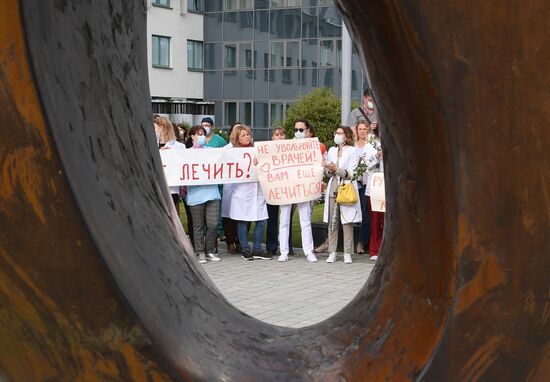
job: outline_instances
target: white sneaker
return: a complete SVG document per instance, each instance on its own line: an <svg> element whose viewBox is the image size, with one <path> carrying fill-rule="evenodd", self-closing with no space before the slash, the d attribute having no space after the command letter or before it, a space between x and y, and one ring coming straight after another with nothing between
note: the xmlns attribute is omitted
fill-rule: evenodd
<svg viewBox="0 0 550 382"><path fill-rule="evenodd" d="M370 260L375 261L379 258L378 257L377 255L373 256L370 256Z"/></svg>
<svg viewBox="0 0 550 382"><path fill-rule="evenodd" d="M306 258L308 262L309 262L313 263L318 261L318 260L314 254L313 253L309 253L311 254L308 254Z"/></svg>
<svg viewBox="0 0 550 382"><path fill-rule="evenodd" d="M203 264L207 262L206 257L204 253L200 253L202 254L199 254L199 263Z"/></svg>
<svg viewBox="0 0 550 382"><path fill-rule="evenodd" d="M336 254L337 253L334 252L330 253L326 261L326 263L334 263L336 260Z"/></svg>
<svg viewBox="0 0 550 382"><path fill-rule="evenodd" d="M284 262L288 261L288 256L286 253L285 255L281 254L278 258L279 263L280 262Z"/></svg>
<svg viewBox="0 0 550 382"><path fill-rule="evenodd" d="M344 263L348 264L352 263L352 258L351 254L347 253L344 253L343 258L344 256Z"/></svg>
<svg viewBox="0 0 550 382"><path fill-rule="evenodd" d="M221 258L220 258L214 254L207 254L206 257L208 260L218 262L216 261L221 261Z"/></svg>

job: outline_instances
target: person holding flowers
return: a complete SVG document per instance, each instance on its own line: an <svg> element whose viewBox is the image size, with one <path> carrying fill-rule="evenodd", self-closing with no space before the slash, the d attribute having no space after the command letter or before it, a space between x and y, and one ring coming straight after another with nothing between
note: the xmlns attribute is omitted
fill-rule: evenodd
<svg viewBox="0 0 550 382"><path fill-rule="evenodd" d="M357 155L357 150L354 146L353 133L350 127L344 126L336 129L334 137L334 146L330 148L327 154L327 158L324 164L325 173L329 178L325 199L324 213L323 220L328 224L329 256L325 262L330 263L335 262L337 257L336 251L337 249L339 225L342 224L344 237L344 263L352 263L353 241L353 236L354 232L353 223L362 221L361 207L358 200L352 204L340 204L336 202L339 185L345 183L351 183L356 193L357 191L357 185L354 174L359 162L359 155Z"/></svg>

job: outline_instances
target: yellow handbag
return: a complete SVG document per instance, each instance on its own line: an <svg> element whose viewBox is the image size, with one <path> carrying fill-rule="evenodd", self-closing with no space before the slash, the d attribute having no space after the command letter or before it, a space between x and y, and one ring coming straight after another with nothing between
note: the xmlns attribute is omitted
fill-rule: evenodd
<svg viewBox="0 0 550 382"><path fill-rule="evenodd" d="M352 182L346 183L343 182L339 185L336 200L337 204L348 205L356 204L358 201L358 196L354 186Z"/></svg>

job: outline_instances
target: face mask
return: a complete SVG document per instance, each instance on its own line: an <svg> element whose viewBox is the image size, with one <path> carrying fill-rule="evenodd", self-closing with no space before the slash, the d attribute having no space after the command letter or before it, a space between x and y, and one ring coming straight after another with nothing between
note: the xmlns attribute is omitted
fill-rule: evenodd
<svg viewBox="0 0 550 382"><path fill-rule="evenodd" d="M206 135L210 135L211 129L210 127L204 127L205 131L206 131Z"/></svg>
<svg viewBox="0 0 550 382"><path fill-rule="evenodd" d="M206 143L206 137L203 135L197 137L197 144L201 146L204 146Z"/></svg>
<svg viewBox="0 0 550 382"><path fill-rule="evenodd" d="M336 134L334 137L334 143L338 145L343 144L344 142L344 136L339 134Z"/></svg>
<svg viewBox="0 0 550 382"><path fill-rule="evenodd" d="M374 106L373 102L369 101L367 102L367 106L369 109L373 109L374 107Z"/></svg>
<svg viewBox="0 0 550 382"><path fill-rule="evenodd" d="M305 138L305 132L296 131L294 136L295 136L296 139L301 139Z"/></svg>

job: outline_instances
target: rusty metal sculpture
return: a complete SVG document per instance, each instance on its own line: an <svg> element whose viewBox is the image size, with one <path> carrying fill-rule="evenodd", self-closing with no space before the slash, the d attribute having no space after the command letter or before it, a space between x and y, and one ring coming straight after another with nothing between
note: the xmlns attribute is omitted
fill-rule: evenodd
<svg viewBox="0 0 550 382"><path fill-rule="evenodd" d="M151 128L146 60L145 6L143 1L0 1L0 160L0 379L19 381L51 380L358 381L406 380L543 381L550 375L550 110L549 97L550 37L545 28L550 12L547 0L470 3L462 0L436 1L341 1L337 2L362 46L383 118L389 208L381 261L353 302L329 320L305 329L278 328L249 317L228 303L194 260L163 185Z"/></svg>

